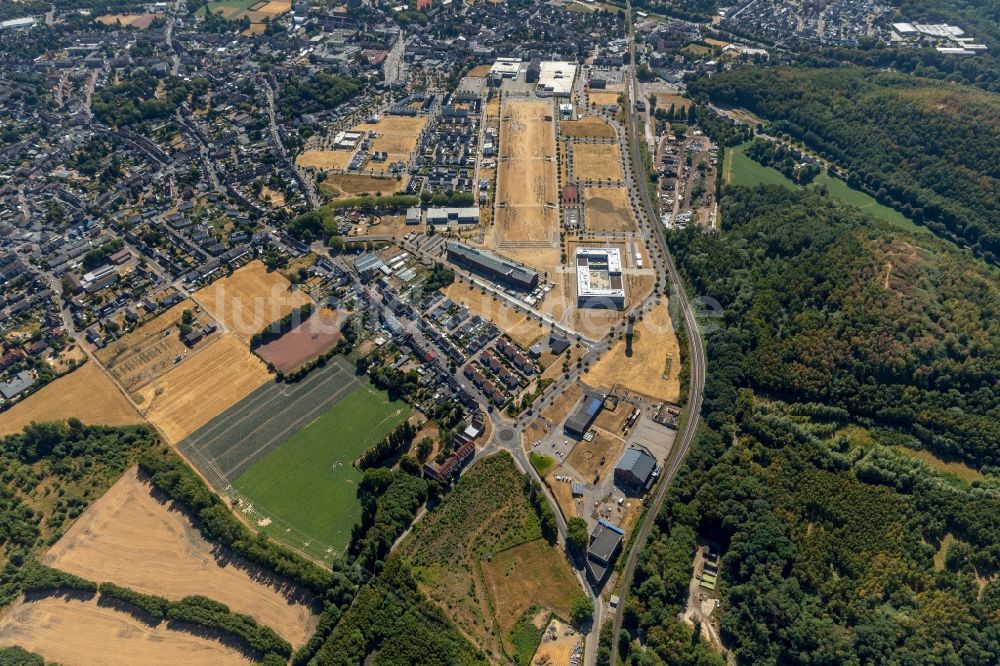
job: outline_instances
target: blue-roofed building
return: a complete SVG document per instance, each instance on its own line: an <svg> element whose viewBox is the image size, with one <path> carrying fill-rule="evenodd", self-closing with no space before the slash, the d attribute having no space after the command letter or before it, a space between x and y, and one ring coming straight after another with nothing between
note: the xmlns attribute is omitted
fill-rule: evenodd
<svg viewBox="0 0 1000 666"><path fill-rule="evenodd" d="M616 482L630 489L637 490L647 489L653 479L653 475L656 469L656 460L648 451L634 444L625 451L615 468L614 474Z"/></svg>

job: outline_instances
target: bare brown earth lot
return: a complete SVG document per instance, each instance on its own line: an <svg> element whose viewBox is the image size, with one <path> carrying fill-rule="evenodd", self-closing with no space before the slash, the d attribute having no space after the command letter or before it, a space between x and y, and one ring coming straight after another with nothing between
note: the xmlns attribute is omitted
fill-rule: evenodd
<svg viewBox="0 0 1000 666"><path fill-rule="evenodd" d="M311 167L324 170L333 169L345 169L349 163L354 152L353 150L304 150L296 159L296 163L300 166L306 168Z"/></svg>
<svg viewBox="0 0 1000 666"><path fill-rule="evenodd" d="M237 270L230 276L222 278L193 294L193 298L223 323L225 327L246 342L256 333L272 322L282 318L293 309L311 301L307 295L299 291L289 291L290 284L286 278L277 271L269 273L262 262L255 260Z"/></svg>
<svg viewBox="0 0 1000 666"><path fill-rule="evenodd" d="M486 64L482 64L474 67L468 72L466 76L470 77L474 77L483 78L487 76L492 65Z"/></svg>
<svg viewBox="0 0 1000 666"><path fill-rule="evenodd" d="M213 666L244 665L254 663L247 656L216 641L199 637L183 631L168 629L166 623L153 627L129 614L98 604L96 599L85 601L54 597L47 597L36 600L16 602L0 620L0 646L18 646L43 656L46 661L71 666L121 665L126 666L174 666L178 664Z"/></svg>
<svg viewBox="0 0 1000 666"><path fill-rule="evenodd" d="M445 294L455 302L466 306L474 313L493 322L515 342L523 347L528 347L545 334L545 330L539 326L537 322L528 318L525 314L516 312L513 308L498 300L494 301L492 293L488 292L484 295L479 287L470 289L469 283L460 283L456 281L444 290Z"/></svg>
<svg viewBox="0 0 1000 666"><path fill-rule="evenodd" d="M270 376L264 364L250 352L246 345L230 334L225 334L192 358L178 365L164 375L153 385L146 386L141 392L146 417L159 428L169 442L176 443L268 381Z"/></svg>
<svg viewBox="0 0 1000 666"><path fill-rule="evenodd" d="M134 392L173 367L177 356L185 356L189 350L180 339L178 326L185 310L195 310L196 304L188 298L169 309L147 323L94 353L95 357L103 364L105 368L126 391ZM195 316L202 326L215 320L203 313ZM199 349L208 344L207 340L197 344L194 349Z"/></svg>
<svg viewBox="0 0 1000 666"><path fill-rule="evenodd" d="M549 609L561 617L568 617L573 599L583 594L562 550L555 546L550 546L544 539L537 539L499 553L490 560L482 563L483 572L498 622L503 635L507 636L520 617L533 605Z"/></svg>
<svg viewBox="0 0 1000 666"><path fill-rule="evenodd" d="M345 174L335 173L329 175L320 188L330 194L338 196L343 195L373 194L380 193L387 196L405 189L409 177L404 177L397 180L395 177L380 177L356 174Z"/></svg>
<svg viewBox="0 0 1000 666"><path fill-rule="evenodd" d="M600 138L609 139L615 138L615 130L603 119L596 116L586 116L574 121L562 121L560 124L560 131L563 136L568 137Z"/></svg>
<svg viewBox="0 0 1000 666"><path fill-rule="evenodd" d="M560 481L554 477L561 476L565 473L569 475L569 471L564 469L563 465L559 465L553 472L546 477L546 485L550 488L560 510L566 520L572 517L580 516L579 505L572 496L572 491L571 484Z"/></svg>
<svg viewBox="0 0 1000 666"><path fill-rule="evenodd" d="M572 149L572 157L573 175L577 180L620 181L624 179L619 148L616 143L574 143Z"/></svg>
<svg viewBox="0 0 1000 666"><path fill-rule="evenodd" d="M591 367L585 378L588 383L606 389L616 385L659 400L677 402L680 397L680 354L676 333L670 320L666 298L659 303L636 324L635 329L638 335L633 341L630 356L624 339L619 341Z"/></svg>
<svg viewBox="0 0 1000 666"><path fill-rule="evenodd" d="M142 419L133 406L95 362L91 361L72 372L57 379L0 415L0 436L18 432L31 422L57 420L75 417L87 424L117 426L141 423Z"/></svg>
<svg viewBox="0 0 1000 666"><path fill-rule="evenodd" d="M309 318L299 326L277 339L258 348L256 352L263 360L285 373L291 372L312 359L332 349L340 338L340 323L342 318L335 312L324 309Z"/></svg>
<svg viewBox="0 0 1000 666"><path fill-rule="evenodd" d="M575 445L566 462L582 475L585 482L593 482L595 477L599 476L602 478L613 470L624 449L624 442L618 438L609 436L599 430L592 442L582 441Z"/></svg>
<svg viewBox="0 0 1000 666"><path fill-rule="evenodd" d="M570 663L573 652L577 645L581 643L581 635L566 623L557 620L553 620L546 629L534 657L530 663L534 666L559 666ZM554 627L554 632L550 631Z"/></svg>
<svg viewBox="0 0 1000 666"><path fill-rule="evenodd" d="M305 643L315 627L316 619L310 609L310 599L297 587L231 555L217 545L206 541L185 514L154 495L154 488L132 468L81 516L43 558L45 564L96 582L111 582L141 592L178 600L186 596L200 594L226 604L234 611L249 614L260 623L271 627L295 646Z"/></svg>
<svg viewBox="0 0 1000 666"><path fill-rule="evenodd" d="M587 230L606 232L626 232L635 231L636 227L633 219L626 188L620 187L586 187L583 194L584 210L584 224Z"/></svg>
<svg viewBox="0 0 1000 666"><path fill-rule="evenodd" d="M547 101L503 100L501 110L500 139L500 156L496 195L499 206L494 232L498 248L506 243L539 242L550 245L558 235L558 198L556 174L556 151L552 115L552 103Z"/></svg>

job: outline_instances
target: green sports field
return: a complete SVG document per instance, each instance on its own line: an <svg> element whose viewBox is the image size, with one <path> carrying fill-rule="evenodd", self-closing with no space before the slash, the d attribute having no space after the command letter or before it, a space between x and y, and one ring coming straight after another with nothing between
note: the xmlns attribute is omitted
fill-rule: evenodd
<svg viewBox="0 0 1000 666"><path fill-rule="evenodd" d="M232 485L243 499L252 505L252 510L245 508L244 513L269 535L319 559L330 560L345 549L349 543L353 526L359 521L361 509L355 493L362 474L351 464L365 451L408 417L412 411L405 403L389 401L387 394L366 384L353 391L237 478Z"/></svg>
<svg viewBox="0 0 1000 666"><path fill-rule="evenodd" d="M793 189L802 187L787 178L779 170L759 164L746 155L748 142L725 150L723 173L725 182L732 185L752 187L759 185L779 185ZM825 186L830 196L863 210L871 216L885 221L897 227L911 231L930 232L895 210L879 203L871 196L864 192L853 189L840 179L821 173L814 180L810 187Z"/></svg>

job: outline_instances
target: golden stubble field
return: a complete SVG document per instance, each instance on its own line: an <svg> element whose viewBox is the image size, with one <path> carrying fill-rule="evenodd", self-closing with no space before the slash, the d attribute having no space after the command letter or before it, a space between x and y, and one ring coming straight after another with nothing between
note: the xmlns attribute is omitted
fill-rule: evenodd
<svg viewBox="0 0 1000 666"><path fill-rule="evenodd" d="M245 342L249 342L250 338L269 324L283 317L295 308L312 300L300 291L289 291L290 283L279 271L268 272L262 261L255 260L240 268L231 275L220 279L193 294L193 298L227 328Z"/></svg>
<svg viewBox="0 0 1000 666"><path fill-rule="evenodd" d="M680 397L680 375L681 363L679 345L670 317L666 298L662 300L634 326L638 334L633 341L630 356L624 339L619 341L592 366L586 376L587 383L607 390L616 385L626 388L633 392L669 402L677 402Z"/></svg>
<svg viewBox="0 0 1000 666"><path fill-rule="evenodd" d="M168 629L166 623L151 626L129 614L98 603L97 598L86 601L55 596L33 600L18 600L0 619L0 646L17 646L43 656L47 663L73 665L172 666L178 664L197 666L242 666L255 663L242 653L215 640L199 637L187 632Z"/></svg>
<svg viewBox="0 0 1000 666"><path fill-rule="evenodd" d="M502 102L501 110L499 162L496 195L499 208L494 231L496 245L502 248L505 242L516 244L524 241L550 243L557 237L559 231L556 151L552 101L508 100Z"/></svg>
<svg viewBox="0 0 1000 666"><path fill-rule="evenodd" d="M141 390L142 404L146 418L159 428L169 442L177 443L191 433L271 379L266 367L257 357L251 354L245 342L238 340L231 334L224 334L193 356L160 377L155 383L148 385Z"/></svg>
<svg viewBox="0 0 1000 666"><path fill-rule="evenodd" d="M619 182L624 180L620 150L616 143L599 143L595 144L574 142L572 146L572 171L575 178L580 181L614 181Z"/></svg>
<svg viewBox="0 0 1000 666"><path fill-rule="evenodd" d="M614 139L616 136L614 128L603 119L597 116L585 116L577 120L565 121L560 121L560 132L563 137L576 138L585 138Z"/></svg>
<svg viewBox="0 0 1000 666"><path fill-rule="evenodd" d="M294 646L303 644L314 630L317 618L311 611L312 600L299 588L229 554L204 538L185 514L155 496L153 487L138 475L137 468L132 468L79 518L42 559L43 563L93 581L114 583L140 592L177 600L189 595L203 595L226 604L234 611L248 614L260 623L271 627Z"/></svg>
<svg viewBox="0 0 1000 666"><path fill-rule="evenodd" d="M602 232L633 232L637 230L633 216L626 188L621 186L614 187L583 187L584 225L587 230Z"/></svg>
<svg viewBox="0 0 1000 666"><path fill-rule="evenodd" d="M96 362L90 361L74 371L57 379L0 415L0 436L18 432L31 422L58 420L74 417L87 424L117 426L141 423L142 419L134 407L99 366Z"/></svg>

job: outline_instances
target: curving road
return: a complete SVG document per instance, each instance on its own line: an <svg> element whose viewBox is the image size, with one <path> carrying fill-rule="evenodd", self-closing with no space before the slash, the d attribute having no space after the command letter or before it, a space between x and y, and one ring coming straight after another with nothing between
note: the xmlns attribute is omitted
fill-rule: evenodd
<svg viewBox="0 0 1000 666"><path fill-rule="evenodd" d="M673 296L683 315L689 348L690 377L687 404L687 421L675 441L675 450L657 488L652 503L639 526L637 537L630 551L623 570L620 599L615 617L610 664L617 664L618 636L622 627L623 610L629 593L638 555L661 508L667 489L685 458L699 425L706 368L704 345L696 316L666 244L656 211L650 197L648 179L642 171L643 165L639 142L644 139L638 131L638 117L634 110L634 97L639 85L635 75L635 46L634 29L631 18L631 5L629 1L626 9L630 60L628 84L626 90L627 127L633 171L644 214L649 236L662 253L671 284L676 286Z"/></svg>

